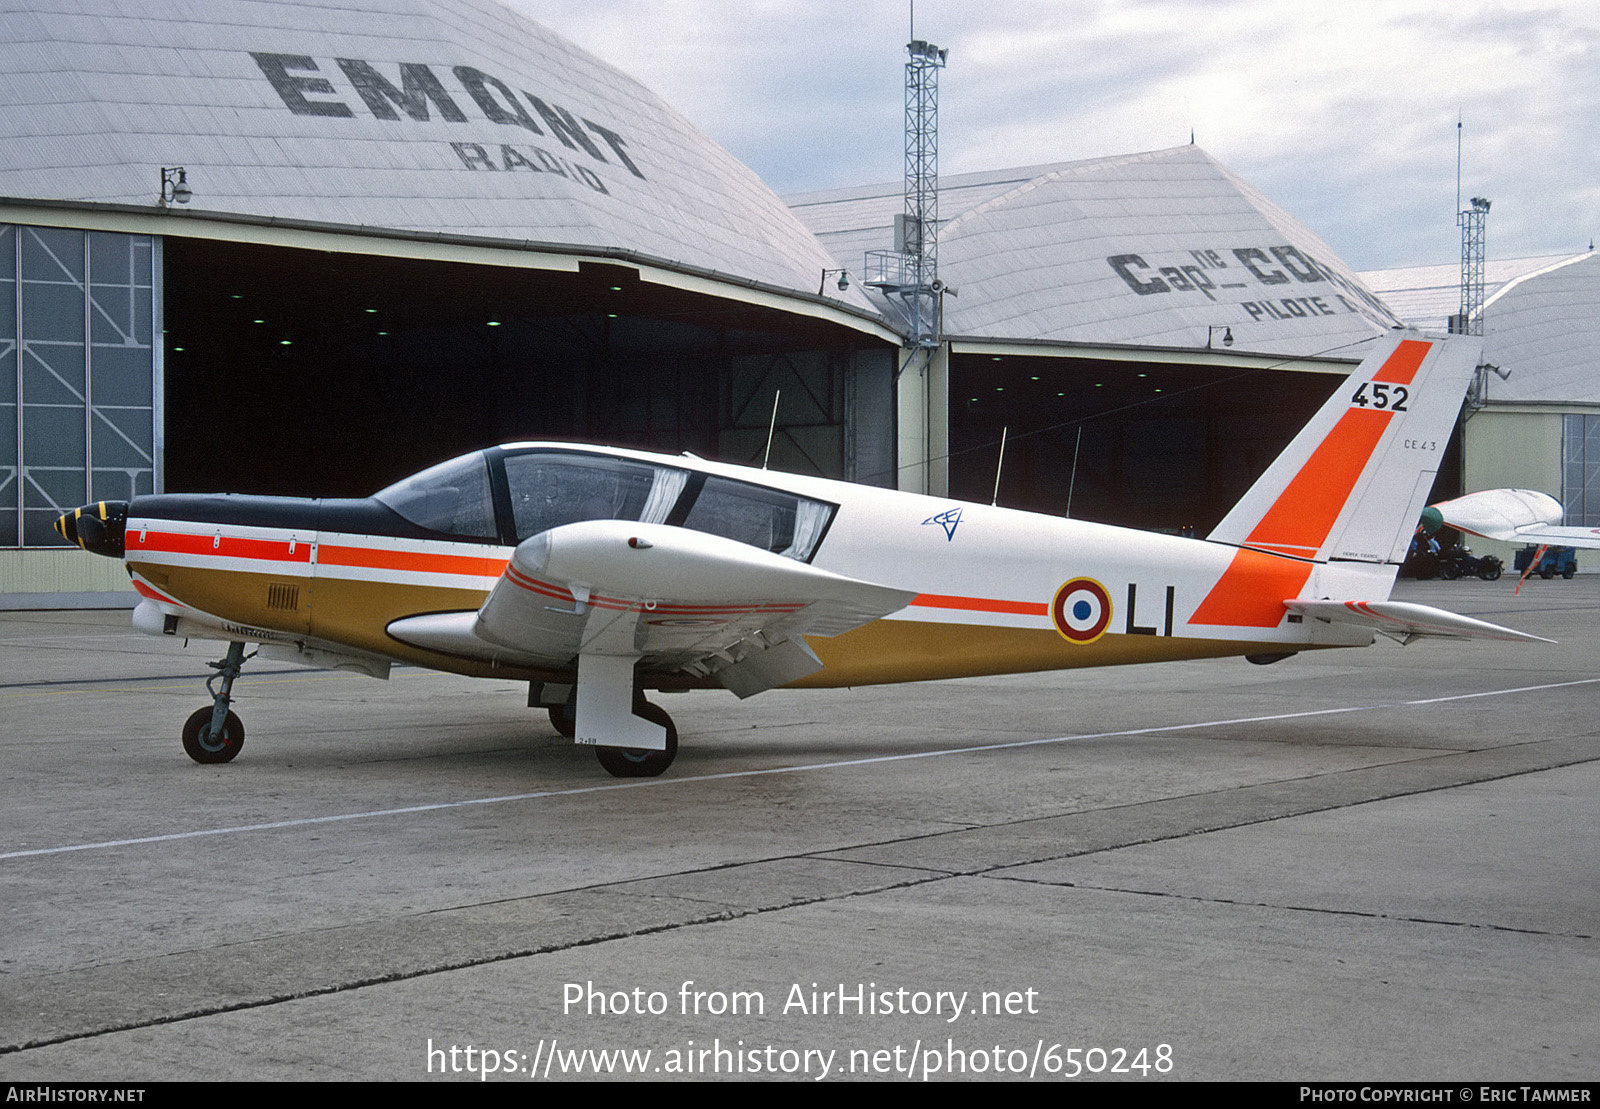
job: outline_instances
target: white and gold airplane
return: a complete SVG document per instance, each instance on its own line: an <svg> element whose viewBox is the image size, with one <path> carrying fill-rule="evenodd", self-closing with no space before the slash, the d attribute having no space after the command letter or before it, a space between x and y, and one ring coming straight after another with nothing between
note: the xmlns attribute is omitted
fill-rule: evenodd
<svg viewBox="0 0 1600 1109"><path fill-rule="evenodd" d="M238 753L245 733L229 702L249 642L264 654L387 677L392 661L530 682L529 705L546 707L557 730L595 748L603 766L618 777L659 775L676 755L676 728L644 691L722 687L744 698L775 687L833 687L1223 656L1268 664L1307 649L1370 645L1379 633L1406 643L1423 635L1521 640L1538 638L1422 605L1387 601L1478 358L1477 343L1395 332L1364 361L1205 541L696 459L561 443L523 443L487 448L435 466L362 500L168 494L90 505L61 517L57 529L89 551L123 558L141 599L132 619L143 632L229 642L209 684L214 702L187 720L183 746L199 762L226 762Z"/></svg>

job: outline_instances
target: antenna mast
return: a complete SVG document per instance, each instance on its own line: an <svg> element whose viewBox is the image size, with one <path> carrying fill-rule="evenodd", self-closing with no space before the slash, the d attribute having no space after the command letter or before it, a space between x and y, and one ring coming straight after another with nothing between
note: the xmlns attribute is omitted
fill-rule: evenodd
<svg viewBox="0 0 1600 1109"><path fill-rule="evenodd" d="M1459 313L1450 319L1449 332L1483 337L1484 327L1485 278L1484 273L1486 224L1492 201L1483 197L1470 197L1468 208L1462 208L1460 201L1461 161L1461 123L1458 118L1457 224L1461 229L1461 296ZM1467 399L1467 410L1469 414L1483 408L1487 403L1487 371L1493 368L1485 364L1477 368Z"/></svg>
<svg viewBox="0 0 1600 1109"><path fill-rule="evenodd" d="M906 284L914 288L911 298L911 338L917 346L935 346L939 343L937 311L931 287L937 279L938 161L938 74L945 64L947 51L922 40L914 39L906 46L910 56L905 72L905 168L903 233L897 245L907 257Z"/></svg>

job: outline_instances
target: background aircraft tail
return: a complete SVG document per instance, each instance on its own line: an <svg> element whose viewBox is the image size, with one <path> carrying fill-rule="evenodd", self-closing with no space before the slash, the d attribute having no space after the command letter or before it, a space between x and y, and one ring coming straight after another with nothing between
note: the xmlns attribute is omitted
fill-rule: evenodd
<svg viewBox="0 0 1600 1109"><path fill-rule="evenodd" d="M1472 337L1430 338L1415 332L1394 332L1382 340L1208 537L1212 541L1320 563L1334 561L1397 565L1402 561L1436 475L1481 350L1481 340Z"/></svg>

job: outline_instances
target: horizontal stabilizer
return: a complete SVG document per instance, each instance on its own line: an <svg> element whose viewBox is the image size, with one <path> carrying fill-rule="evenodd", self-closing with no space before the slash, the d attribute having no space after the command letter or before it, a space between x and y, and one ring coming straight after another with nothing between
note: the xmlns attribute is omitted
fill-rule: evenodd
<svg viewBox="0 0 1600 1109"><path fill-rule="evenodd" d="M1554 641L1429 606L1395 601L1289 600L1284 604L1291 612L1331 623L1365 627L1404 643L1423 637L1465 638L1553 643Z"/></svg>

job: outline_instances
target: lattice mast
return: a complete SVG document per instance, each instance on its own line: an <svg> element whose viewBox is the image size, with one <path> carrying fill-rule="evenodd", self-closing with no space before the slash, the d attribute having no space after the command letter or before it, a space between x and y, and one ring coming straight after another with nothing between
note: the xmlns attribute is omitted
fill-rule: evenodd
<svg viewBox="0 0 1600 1109"><path fill-rule="evenodd" d="M940 343L937 295L934 286L937 278L938 178L938 73L946 64L947 51L923 40L914 39L907 46L909 57L905 71L905 147L904 216L898 221L896 249L904 256L904 284L910 317L910 339L913 346L924 348L936 347Z"/></svg>
<svg viewBox="0 0 1600 1109"><path fill-rule="evenodd" d="M1484 277L1486 220L1492 202L1482 197L1472 197L1468 208L1458 212L1457 222L1461 229L1461 289L1460 312L1451 330L1460 333L1482 336L1484 332L1483 313L1485 281Z"/></svg>

